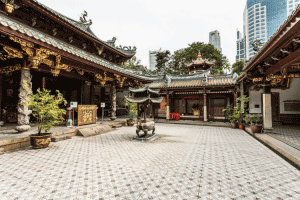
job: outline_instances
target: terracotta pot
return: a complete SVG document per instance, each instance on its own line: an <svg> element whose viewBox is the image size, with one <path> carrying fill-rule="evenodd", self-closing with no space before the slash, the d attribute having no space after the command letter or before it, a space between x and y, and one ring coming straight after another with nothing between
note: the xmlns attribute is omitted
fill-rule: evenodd
<svg viewBox="0 0 300 200"><path fill-rule="evenodd" d="M134 121L129 119L128 121L127 119L127 125L129 126L133 126L134 125Z"/></svg>
<svg viewBox="0 0 300 200"><path fill-rule="evenodd" d="M30 135L30 141L31 145L33 148L34 149L39 149L48 147L51 141L51 133L42 133L41 135L35 134Z"/></svg>
<svg viewBox="0 0 300 200"><path fill-rule="evenodd" d="M245 125L243 124L239 124L238 127L239 125L239 129L244 130L245 129Z"/></svg>
<svg viewBox="0 0 300 200"><path fill-rule="evenodd" d="M235 128L236 128L236 123L230 123L230 127Z"/></svg>
<svg viewBox="0 0 300 200"><path fill-rule="evenodd" d="M252 133L261 133L262 129L262 125L250 125L250 130L251 128Z"/></svg>

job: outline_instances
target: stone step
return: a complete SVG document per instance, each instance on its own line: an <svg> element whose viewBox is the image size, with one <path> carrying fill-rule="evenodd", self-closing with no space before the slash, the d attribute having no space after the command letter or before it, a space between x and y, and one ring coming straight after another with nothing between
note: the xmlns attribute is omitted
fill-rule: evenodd
<svg viewBox="0 0 300 200"><path fill-rule="evenodd" d="M69 139L73 138L72 137L72 136L68 134L62 134L64 135L52 136L51 138L51 142L57 142Z"/></svg>
<svg viewBox="0 0 300 200"><path fill-rule="evenodd" d="M97 125L92 127L82 128L78 129L77 135L80 136L87 137L101 134L109 132L113 130L109 125Z"/></svg>
<svg viewBox="0 0 300 200"><path fill-rule="evenodd" d="M122 127L122 124L115 124L111 126L113 127L111 128L118 128Z"/></svg>
<svg viewBox="0 0 300 200"><path fill-rule="evenodd" d="M0 148L0 155L3 154L5 149L4 148Z"/></svg>

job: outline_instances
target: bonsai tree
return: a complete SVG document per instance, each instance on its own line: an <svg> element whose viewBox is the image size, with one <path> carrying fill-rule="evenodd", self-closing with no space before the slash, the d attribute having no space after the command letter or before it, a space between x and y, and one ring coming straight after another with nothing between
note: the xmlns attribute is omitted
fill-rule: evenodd
<svg viewBox="0 0 300 200"><path fill-rule="evenodd" d="M32 110L32 114L36 119L36 123L31 123L32 125L36 125L38 128L38 135L41 135L41 131L44 130L46 134L54 125L63 121L64 121L63 114L66 114L66 110L59 108L59 105L62 104L66 105L67 101L64 99L62 94L57 90L56 89L57 95L58 96L52 95L50 94L51 90L42 89L44 90L37 89L37 93L35 94L30 93L29 95L30 99L26 104Z"/></svg>
<svg viewBox="0 0 300 200"><path fill-rule="evenodd" d="M250 119L251 125L257 125L262 124L262 115L260 114L254 114L249 117Z"/></svg>
<svg viewBox="0 0 300 200"><path fill-rule="evenodd" d="M223 109L223 112L225 112L225 116L227 120L228 120L232 123L235 123L235 120L233 116L233 108L232 104L228 104L226 108L227 109Z"/></svg>

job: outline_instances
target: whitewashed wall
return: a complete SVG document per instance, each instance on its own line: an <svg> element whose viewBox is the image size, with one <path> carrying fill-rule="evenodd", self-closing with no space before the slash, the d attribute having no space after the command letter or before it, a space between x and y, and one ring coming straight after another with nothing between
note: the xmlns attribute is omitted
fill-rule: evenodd
<svg viewBox="0 0 300 200"><path fill-rule="evenodd" d="M300 112L294 111L284 111L284 101L291 100L300 100L300 78L296 78L292 79L290 84L290 88L286 90L276 89L271 89L271 92L277 92L279 93L280 103L280 114L300 114ZM263 92L262 88L260 91L251 91L251 89L249 93L250 99L250 103L249 101L250 109L250 113L261 113L261 105L262 107L261 98L261 93ZM259 105L259 108L255 108L256 103L257 104Z"/></svg>

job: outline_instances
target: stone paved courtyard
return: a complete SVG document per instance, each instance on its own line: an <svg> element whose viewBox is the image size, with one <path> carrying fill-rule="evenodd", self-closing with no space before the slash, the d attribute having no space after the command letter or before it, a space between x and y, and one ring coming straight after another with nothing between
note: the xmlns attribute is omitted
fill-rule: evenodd
<svg viewBox="0 0 300 200"><path fill-rule="evenodd" d="M148 143L130 141L135 135L135 127L123 127L112 132L87 138L73 137L73 139L51 144L49 148L40 150L34 150L29 147L24 149L0 155L0 200L31 199L41 200L46 199L84 199L88 200L99 199L166 199L170 200L193 199L300 199L300 172L278 156L246 133L237 129L202 126L192 126L169 124L157 124L156 131L159 137L156 141Z"/></svg>

